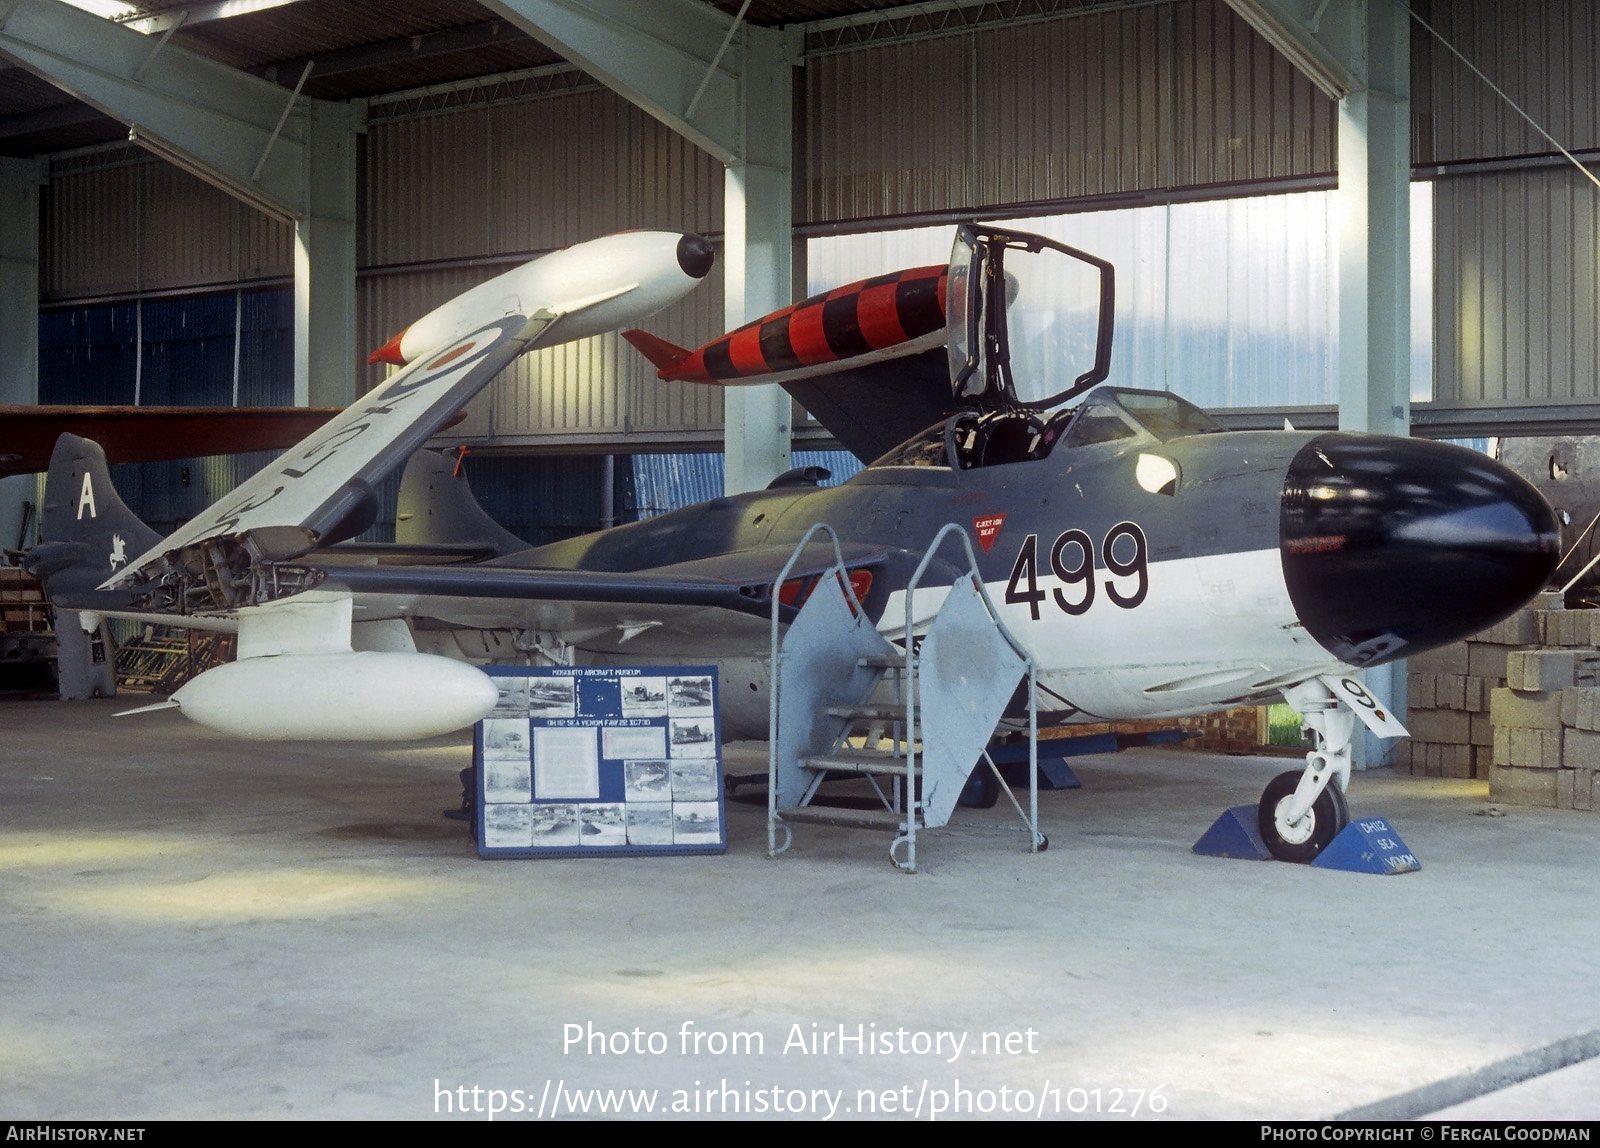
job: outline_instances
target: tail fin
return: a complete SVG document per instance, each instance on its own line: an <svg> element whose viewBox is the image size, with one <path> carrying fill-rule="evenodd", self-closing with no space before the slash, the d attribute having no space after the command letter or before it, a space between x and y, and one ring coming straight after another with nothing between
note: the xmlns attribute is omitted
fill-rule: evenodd
<svg viewBox="0 0 1600 1148"><path fill-rule="evenodd" d="M141 522L121 500L111 481L103 449L94 441L67 433L57 439L48 473L40 525L41 544L30 552L24 565L45 582L51 601L68 606L74 596L92 591L135 556L145 552L160 542L161 536Z"/></svg>
<svg viewBox="0 0 1600 1148"><path fill-rule="evenodd" d="M640 329L630 329L622 332L622 336L644 355L658 370L665 372L674 369L694 352L676 345Z"/></svg>
<svg viewBox="0 0 1600 1148"><path fill-rule="evenodd" d="M492 548L497 556L528 549L530 545L496 523L475 500L465 476L456 473L451 460L432 450L422 449L413 454L403 474L398 497L395 541L399 544L481 545Z"/></svg>

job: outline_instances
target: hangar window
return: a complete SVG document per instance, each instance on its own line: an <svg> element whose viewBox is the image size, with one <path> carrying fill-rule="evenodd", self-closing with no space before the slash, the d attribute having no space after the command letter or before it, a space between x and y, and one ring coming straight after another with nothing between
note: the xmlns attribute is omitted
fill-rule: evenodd
<svg viewBox="0 0 1600 1148"><path fill-rule="evenodd" d="M1015 219L1007 223L1108 257L1117 271L1117 333L1109 380L1114 385L1170 387L1205 409L1262 406L1331 404L1337 400L1338 324L1337 191L1304 191ZM807 241L808 295L860 278L864 271L903 268L942 261L950 256L953 227L935 226L812 236ZM1420 180L1411 185L1411 401L1434 399L1434 183ZM1441 236L1456 225L1440 223Z"/></svg>

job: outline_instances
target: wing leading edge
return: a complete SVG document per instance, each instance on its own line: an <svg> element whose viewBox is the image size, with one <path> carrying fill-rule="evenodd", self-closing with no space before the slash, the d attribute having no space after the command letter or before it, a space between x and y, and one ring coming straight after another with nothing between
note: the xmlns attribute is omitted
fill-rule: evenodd
<svg viewBox="0 0 1600 1148"><path fill-rule="evenodd" d="M770 619L774 581L791 555L785 548L744 552L635 572L613 572L576 569L520 568L507 566L441 567L344 565L317 565L313 578L318 588L361 595L492 600L548 601L716 608ZM831 546L813 545L796 561L787 582L803 583L827 572L835 563ZM896 552L891 547L847 547L843 555L847 569L876 568ZM779 621L790 622L802 601L798 598L779 604Z"/></svg>
<svg viewBox="0 0 1600 1148"><path fill-rule="evenodd" d="M377 486L518 355L540 346L601 333L646 316L679 299L701 281L710 263L693 254L708 245L678 233L646 231L605 236L543 256L446 302L414 325L417 346L408 352L409 364L265 469L103 583L102 590L160 587L142 595L152 608L227 609L261 601L260 587L243 586L244 569L262 560L293 558L357 535L377 517Z"/></svg>
<svg viewBox="0 0 1600 1148"><path fill-rule="evenodd" d="M168 573L166 555L218 538L276 528L269 550L284 559L361 533L377 512L375 484L412 454L461 407L552 324L554 315L525 319L514 314L481 328L396 374L260 472L102 584L107 589L160 578Z"/></svg>

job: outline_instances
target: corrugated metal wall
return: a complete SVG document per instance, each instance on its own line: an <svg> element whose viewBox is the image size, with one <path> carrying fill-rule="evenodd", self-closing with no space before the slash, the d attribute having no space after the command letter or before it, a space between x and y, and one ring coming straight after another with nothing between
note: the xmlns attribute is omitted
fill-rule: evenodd
<svg viewBox="0 0 1600 1148"><path fill-rule="evenodd" d="M1116 12L1069 17L815 56L805 66L805 199L796 214L814 221L1061 198L1322 172L1332 168L1333 108L1219 0L1179 0ZM360 169L358 320L362 350L376 347L428 309L509 266L503 256L547 249L632 226L720 231L723 183L720 165L612 92L593 89L419 116L410 102L373 101ZM44 295L46 301L180 289L290 274L292 231L134 148L56 160L47 208ZM638 354L611 335L529 356L478 400L456 433L467 440L559 449L703 442L721 429L720 390L660 382ZM690 347L721 332L721 282L713 280L650 327ZM382 378L381 368L362 367L368 387Z"/></svg>
<svg viewBox="0 0 1600 1148"><path fill-rule="evenodd" d="M1171 186L1216 184L1332 172L1336 165L1337 107L1220 0L1190 0L1171 9L1173 23L1174 127L1171 136L1175 159Z"/></svg>
<svg viewBox="0 0 1600 1148"><path fill-rule="evenodd" d="M614 93L593 88L579 93L432 115L387 119L383 103L373 106L361 167L360 263L372 267L468 256L544 250L628 228L721 229L722 168L713 159Z"/></svg>
<svg viewBox="0 0 1600 1148"><path fill-rule="evenodd" d="M54 160L44 205L41 247L41 303L109 295L167 291L292 276L293 228L253 210L200 180L133 147L127 146Z"/></svg>
<svg viewBox="0 0 1600 1148"><path fill-rule="evenodd" d="M1442 179L1436 184L1436 236L1437 280L1435 353L1439 402L1451 405L1600 399L1600 192L1576 170L1563 167Z"/></svg>
<svg viewBox="0 0 1600 1148"><path fill-rule="evenodd" d="M1437 401L1442 405L1595 401L1600 396L1600 190L1569 165L1446 176L1436 179L1436 291L1434 303ZM1435 27L1562 144L1574 152L1600 148L1600 7L1591 0L1536 0L1512 5L1486 0L1437 1L1419 9ZM1427 53L1426 84L1415 97L1428 105L1417 118L1417 156L1434 163L1552 152L1551 145L1422 28L1415 29L1416 45Z"/></svg>
<svg viewBox="0 0 1600 1148"><path fill-rule="evenodd" d="M439 267L405 266L540 251L634 227L709 232L721 230L723 171L710 157L610 91L590 91L424 117L383 120L383 104L375 107L362 162L360 260L367 270L358 284L358 310L365 346L376 347L431 307L513 265L507 262ZM682 383L662 384L641 356L614 334L539 352L522 360L469 408L469 419L454 432L463 438L505 445L625 444L632 435L659 443L716 432L721 422L721 391ZM676 342L697 345L722 331L721 283L714 277L678 306L652 320L649 329ZM367 368L369 387L382 378L379 368Z"/></svg>
<svg viewBox="0 0 1600 1148"><path fill-rule="evenodd" d="M40 399L49 404L235 405L235 327L237 322L237 406L283 406L292 403L292 291L280 289L55 308L40 315Z"/></svg>
<svg viewBox="0 0 1600 1148"><path fill-rule="evenodd" d="M817 224L913 213L1264 181L1334 169L1335 109L1220 0L1175 1L814 54L804 67L802 220ZM436 303L509 265L477 261L548 248L629 226L720 230L722 177L718 164L612 93L590 89L416 116L417 101L374 105L362 156L359 319L363 350L376 346ZM1436 221L1438 393L1440 403L1600 398L1593 253L1600 247L1592 189L1556 169L1440 178ZM131 146L54 158L44 219L40 298L47 304L287 279L291 272L292 231ZM704 441L721 427L721 394L714 388L659 383L633 350L610 336L528 357L474 405L460 435L507 445L573 450ZM1416 0L1415 7L1570 148L1600 148L1600 8L1590 0ZM1421 28L1415 27L1417 157L1436 162L1549 151L1549 145ZM121 380L89 380L114 354L112 343L46 330L42 351L76 379L72 393L122 396ZM672 340L692 346L721 330L720 282L713 281L650 326ZM264 323L260 348L243 347L241 402L271 400L281 339ZM1272 208L1226 206L1204 228L1273 227ZM1151 347L1130 315L1118 357L1146 378ZM1265 321L1308 300L1288 281L1257 297ZM1130 301L1157 283L1150 267L1118 265ZM1293 373L1275 392L1311 399L1322 393ZM1202 298L1213 286L1203 273L1182 288ZM1244 305L1231 284L1214 307ZM146 362L158 390L168 364ZM1207 385L1221 400L1251 400Z"/></svg>
<svg viewBox="0 0 1600 1148"><path fill-rule="evenodd" d="M45 312L40 317L39 356L39 399L44 404L127 405L134 403L138 357L137 303Z"/></svg>
<svg viewBox="0 0 1600 1148"><path fill-rule="evenodd" d="M1431 25L1570 151L1600 148L1600 6L1592 0L1433 0L1412 5ZM1426 57L1426 89L1413 92L1426 117L1415 126L1420 137L1415 154L1426 163L1552 152L1551 147L1512 108L1421 27L1413 25L1413 43ZM1414 75L1414 89L1421 85L1422 77Z"/></svg>
<svg viewBox="0 0 1600 1148"><path fill-rule="evenodd" d="M1334 169L1336 107L1220 0L1180 0L1171 4L1092 14L816 56L806 64L806 220L812 223L1326 173Z"/></svg>
<svg viewBox="0 0 1600 1148"><path fill-rule="evenodd" d="M632 456L632 473L636 494L636 514L639 519L649 518L722 496L725 456L719 452L646 454ZM864 465L846 450L830 451L793 451L792 460L795 467L820 466L829 470L831 477L821 486L836 486L861 471Z"/></svg>
<svg viewBox="0 0 1600 1148"><path fill-rule="evenodd" d="M475 498L491 518L531 545L543 545L599 529L602 517L602 459L598 457L565 458L542 456L486 456L469 454L463 466ZM625 455L617 472L627 469Z"/></svg>

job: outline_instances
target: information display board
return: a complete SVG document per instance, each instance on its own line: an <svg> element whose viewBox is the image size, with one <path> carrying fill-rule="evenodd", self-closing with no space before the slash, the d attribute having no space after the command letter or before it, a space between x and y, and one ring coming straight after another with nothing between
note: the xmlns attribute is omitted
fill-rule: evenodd
<svg viewBox="0 0 1600 1148"><path fill-rule="evenodd" d="M565 667L483 666L500 691L494 712L478 723L475 740L479 854L487 858L627 854L723 853L726 848L722 776L717 716L717 675L714 667Z"/></svg>

